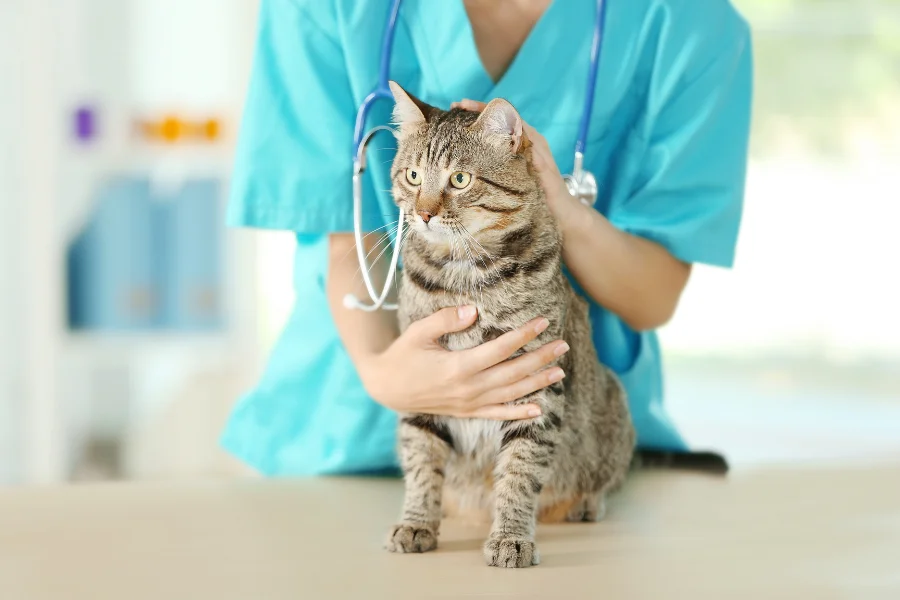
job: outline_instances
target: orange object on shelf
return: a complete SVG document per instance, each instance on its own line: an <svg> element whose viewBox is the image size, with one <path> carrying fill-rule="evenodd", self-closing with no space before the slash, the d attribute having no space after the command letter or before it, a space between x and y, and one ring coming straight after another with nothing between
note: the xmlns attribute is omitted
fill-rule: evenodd
<svg viewBox="0 0 900 600"><path fill-rule="evenodd" d="M160 135L166 142L176 142L182 135L185 128L183 123L177 117L168 117L159 124L160 131Z"/></svg>
<svg viewBox="0 0 900 600"><path fill-rule="evenodd" d="M220 120L216 118L190 121L169 115L161 120L137 120L137 128L143 137L148 139L160 141L171 144L190 141L206 141L211 142L218 141L221 137L222 126Z"/></svg>
<svg viewBox="0 0 900 600"><path fill-rule="evenodd" d="M216 119L210 119L206 121L204 130L206 138L212 141L219 139L220 134L220 129L221 129L219 121Z"/></svg>

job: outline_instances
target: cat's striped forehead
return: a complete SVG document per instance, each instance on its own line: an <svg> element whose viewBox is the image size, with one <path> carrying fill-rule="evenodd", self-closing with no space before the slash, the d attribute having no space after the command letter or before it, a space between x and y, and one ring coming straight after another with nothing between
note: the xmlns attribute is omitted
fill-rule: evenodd
<svg viewBox="0 0 900 600"><path fill-rule="evenodd" d="M408 163L421 166L434 166L445 170L452 164L477 164L483 161L491 161L503 158L471 127L478 118L478 113L455 108L448 111L433 109L429 114L425 123L404 137L398 148L398 156Z"/></svg>

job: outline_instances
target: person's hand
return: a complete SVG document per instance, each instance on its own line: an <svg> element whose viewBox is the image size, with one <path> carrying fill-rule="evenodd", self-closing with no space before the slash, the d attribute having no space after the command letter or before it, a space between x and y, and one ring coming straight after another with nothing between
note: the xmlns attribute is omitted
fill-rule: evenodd
<svg viewBox="0 0 900 600"><path fill-rule="evenodd" d="M532 158L534 166L541 180L541 186L544 190L547 204L557 221L564 225L570 221L578 219L577 212L580 205L570 194L553 156L547 141L538 131L523 121L523 128L528 139L532 144ZM481 112L488 105L468 98L452 104L451 108L461 108L468 111Z"/></svg>
<svg viewBox="0 0 900 600"><path fill-rule="evenodd" d="M514 401L563 379L565 375L559 367L540 370L570 349L565 342L557 340L509 361L510 356L549 327L547 319L539 318L495 339L468 350L451 352L441 347L437 340L446 334L465 330L476 321L475 307L450 307L411 324L403 334L383 353L372 356L359 371L368 393L378 402L396 411L502 420L517 420L537 417L542 413L536 404L507 405Z"/></svg>

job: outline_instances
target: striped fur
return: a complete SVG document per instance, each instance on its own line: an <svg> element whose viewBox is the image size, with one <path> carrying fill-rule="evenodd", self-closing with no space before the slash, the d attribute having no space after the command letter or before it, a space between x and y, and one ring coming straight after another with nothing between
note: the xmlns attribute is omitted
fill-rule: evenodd
<svg viewBox="0 0 900 600"><path fill-rule="evenodd" d="M561 239L532 167L529 142L486 129L489 119L459 110L440 111L394 92L406 115L411 114L409 100L426 118L401 122L398 152L393 166L394 198L405 210L411 233L404 246L399 315L401 329L443 307L474 303L479 309L478 321L466 331L446 336L441 343L452 352L475 347L542 315L550 320L550 327L523 350L528 352L554 339L564 338L572 349L557 362L568 374L565 380L517 402L536 401L542 408L543 416L528 421L499 422L409 414L400 415L399 448L406 484L402 521L390 533L387 548L397 552L422 552L436 548L441 515L452 512L483 514L492 520L492 530L484 548L487 564L508 567L525 567L540 562L534 539L536 519L588 521L602 517L605 495L623 481L632 457L635 438L622 385L611 371L600 364L593 345L586 301L574 292L561 268ZM458 170L474 174L468 189L458 191L446 184L449 174ZM406 168L415 168L425 175L422 186L410 186L405 177ZM423 201L439 207L427 225L417 214ZM485 110L514 110L507 104L495 101Z"/></svg>

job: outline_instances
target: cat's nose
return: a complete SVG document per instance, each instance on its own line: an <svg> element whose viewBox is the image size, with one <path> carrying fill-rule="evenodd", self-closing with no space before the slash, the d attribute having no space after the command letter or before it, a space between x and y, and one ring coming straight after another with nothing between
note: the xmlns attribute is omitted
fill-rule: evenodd
<svg viewBox="0 0 900 600"><path fill-rule="evenodd" d="M421 210L417 212L419 213L418 214L422 219L427 224L434 215L430 212L425 210Z"/></svg>

